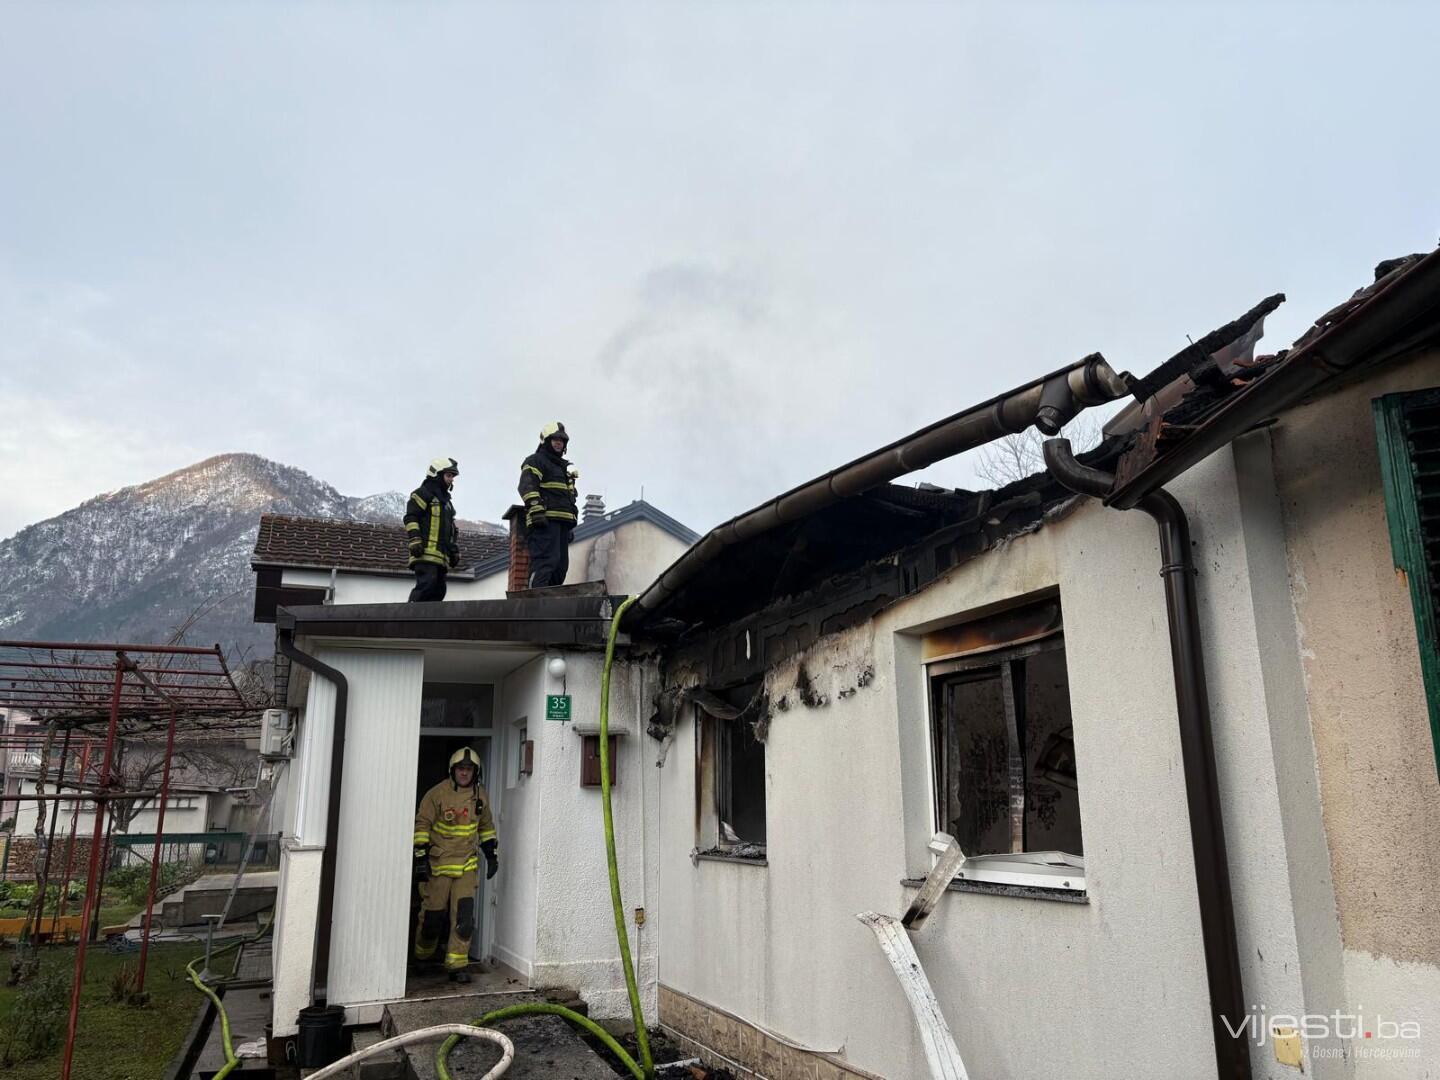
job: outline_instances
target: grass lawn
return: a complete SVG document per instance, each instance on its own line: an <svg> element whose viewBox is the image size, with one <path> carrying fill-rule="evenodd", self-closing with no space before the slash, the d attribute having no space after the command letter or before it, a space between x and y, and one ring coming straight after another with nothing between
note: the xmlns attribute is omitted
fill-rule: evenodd
<svg viewBox="0 0 1440 1080"><path fill-rule="evenodd" d="M89 947L72 1075L83 1080L156 1080L180 1046L203 999L185 975L185 964L204 951L202 945L192 942L156 944L150 950L146 981L151 1001L141 1009L110 1001L112 977L123 964L135 964L139 953L113 954L101 943ZM59 1072L64 1043L51 1056L3 1068L5 1080L52 1080ZM58 946L41 950L42 972L61 971L68 987L74 962L74 948ZM19 990L0 985L0 1054L4 1049L6 1022ZM225 972L233 962L233 953L221 958L216 966ZM0 951L0 963L7 967L13 953ZM60 1020L62 1036L65 1020Z"/></svg>

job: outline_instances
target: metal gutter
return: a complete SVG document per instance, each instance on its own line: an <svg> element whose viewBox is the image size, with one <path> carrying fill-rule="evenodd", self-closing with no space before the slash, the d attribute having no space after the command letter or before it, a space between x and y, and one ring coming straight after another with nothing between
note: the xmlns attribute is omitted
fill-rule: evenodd
<svg viewBox="0 0 1440 1080"><path fill-rule="evenodd" d="M1395 276L1387 285L1383 279L1373 294L1360 300L1339 319L1279 361L1273 371L1232 394L1193 436L1141 468L1104 497L1107 504L1122 510L1140 506L1148 493L1162 486L1249 429L1293 405L1324 384L1340 377L1365 362L1378 363L1440 338L1440 251L1435 251Z"/></svg>
<svg viewBox="0 0 1440 1080"><path fill-rule="evenodd" d="M790 522L801 520L826 507L954 455L1035 425L1046 434L1055 434L1078 410L1127 395L1126 378L1116 373L1097 352L1072 365L937 422L776 497L758 507L716 526L674 563L638 598L628 621L631 625L654 613L728 547Z"/></svg>
<svg viewBox="0 0 1440 1080"><path fill-rule="evenodd" d="M327 801L326 839L322 855L321 876L316 919L317 939L311 981L311 1005L322 1002L328 987L328 969L333 923L334 894L338 854L338 842L348 699L348 681L342 673L295 646L293 629L280 629L277 638L278 650L294 663L332 682L336 688L331 746L331 765Z"/></svg>
<svg viewBox="0 0 1440 1080"><path fill-rule="evenodd" d="M1188 520L1178 502L1168 492L1157 490L1145 493L1136 504L1156 521L1159 531L1162 577L1164 582L1185 786L1219 1080L1249 1080L1252 1074L1248 1045L1243 1035L1237 1038L1232 1031L1248 1014L1244 1001L1234 910L1213 741ZM1114 485L1114 475L1082 464L1074 458L1068 440L1056 438L1044 442L1045 463L1056 481L1072 490L1105 500Z"/></svg>

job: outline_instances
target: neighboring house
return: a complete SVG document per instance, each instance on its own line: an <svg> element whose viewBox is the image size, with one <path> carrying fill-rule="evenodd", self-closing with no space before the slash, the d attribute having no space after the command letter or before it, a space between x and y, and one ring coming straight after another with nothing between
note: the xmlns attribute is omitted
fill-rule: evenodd
<svg viewBox="0 0 1440 1080"><path fill-rule="evenodd" d="M460 744L480 750L500 836L501 873L482 889L474 956L498 959L532 987L573 987L598 1018L627 1016L601 852L595 728L603 645L622 592L639 596L623 624L612 696L620 873L645 1007L694 1051L747 1077L928 1077L924 1042L895 973L859 913L901 916L935 863L934 833L951 833L969 857L912 943L972 1077L1298 1077L1414 1077L1440 1054L1440 786L1437 781L1440 660L1435 649L1440 553L1440 253L1382 264L1377 279L1282 354L1252 357L1268 302L1137 380L1091 357L949 417L722 524L692 546L656 544L635 578L531 592L455 580L445 604L407 604L401 532L381 574L279 543L290 527L271 520L256 554L258 619L275 619L282 669L278 696L295 714L274 948L273 1031L292 1035L299 1010L322 997L364 1023L405 992L413 802ZM1098 449L994 492L940 491L889 482L937 460L1033 425L1053 430L1076 410L1133 394ZM1129 506L1172 515L1161 484L1188 517L1189 541ZM549 720L555 694L570 696L571 721Z"/></svg>
<svg viewBox="0 0 1440 1080"><path fill-rule="evenodd" d="M8 708L0 709L0 736L4 737L0 752L0 792L8 796L17 794L22 777L33 774L38 765L45 729L44 725L33 719L33 715L24 709ZM0 806L0 822L14 818L16 811L16 803L7 802Z"/></svg>
<svg viewBox="0 0 1440 1080"><path fill-rule="evenodd" d="M212 735L202 739L177 742L170 778L170 795L165 809L163 850L167 859L198 861L206 856L206 841L187 838L218 830L267 831L268 822L245 812L253 801L260 762L254 750L243 738L217 738ZM159 786L163 763L163 741L127 739L123 740L120 770L127 789L152 791ZM155 833L159 823L159 799L149 798L135 805L121 802L113 834L138 838ZM67 800L59 804L59 816L53 835L59 840L72 835L87 839L94 831L94 806L87 800ZM15 795L34 795L38 789L38 773L44 738L42 726L33 740L34 749L12 755ZM60 791L76 792L74 779L86 762L87 788L97 783L100 742L88 757L72 747L64 764L66 779ZM33 800L7 804L16 818L14 834L18 843L33 842L39 804ZM125 853L116 857L121 862L150 859L151 845L124 841ZM52 747L50 772L45 785L46 793L56 793L62 754ZM47 810L47 836L51 812Z"/></svg>
<svg viewBox="0 0 1440 1080"><path fill-rule="evenodd" d="M313 603L380 603L405 601L415 581L408 567L407 535L403 527L263 514L252 563L257 575L256 621L271 621L277 605ZM587 496L582 520L573 533L567 584L602 581L615 593L637 592L697 539L698 535L648 503L640 500L608 513L598 495ZM503 598L507 592L525 588L528 559L522 536L523 508L516 507L505 514L512 530L509 536L463 529L460 534L461 566L449 574L446 602Z"/></svg>

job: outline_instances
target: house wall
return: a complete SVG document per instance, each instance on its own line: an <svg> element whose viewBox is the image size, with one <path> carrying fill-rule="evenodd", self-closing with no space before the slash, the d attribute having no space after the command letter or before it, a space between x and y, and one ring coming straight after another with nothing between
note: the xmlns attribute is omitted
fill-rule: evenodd
<svg viewBox="0 0 1440 1080"><path fill-rule="evenodd" d="M1393 565L1371 401L1384 394L1440 386L1440 352L1431 351L1358 384L1287 413L1272 431L1273 465L1283 508L1286 548L1307 705L1313 732L1329 864L1317 869L1333 878L1350 1008L1389 1019L1418 1021L1424 1037L1406 1043L1432 1062L1440 1057L1440 842L1440 786L1421 675L1414 619L1406 579ZM1357 1057L1357 1077L1413 1076L1417 1061Z"/></svg>
<svg viewBox="0 0 1440 1080"><path fill-rule="evenodd" d="M924 875L932 863L925 845L933 829L925 679L918 634L957 616L1058 585L1062 599L1086 858L1087 904L950 891L914 941L972 1075L1026 1077L1213 1076L1214 1054L1155 524L1142 513L1119 513L1086 499L1048 526L964 565L860 627L828 638L766 676L774 713L767 741L767 865L689 858L696 841L694 724L681 723L663 775L661 817L661 985L890 1080L929 1075L911 1014L872 934L854 916L862 911L902 914L914 894L901 880ZM1276 1012L1304 1010L1303 970L1320 959L1302 953L1280 804L1282 796L1259 648L1264 620L1289 610L1288 594L1257 593L1246 567L1246 514L1231 453L1215 455L1172 486L1182 505L1208 507L1195 526L1202 623L1247 1002ZM1256 1077L1294 1076L1296 1072L1251 1042ZM795 688L802 663L825 703L806 708ZM1326 1062L1315 1062L1314 1076L1344 1075Z"/></svg>
<svg viewBox="0 0 1440 1080"><path fill-rule="evenodd" d="M637 595L650 585L661 572L678 558L690 546L649 521L637 520L591 538L571 544L566 584L603 580L613 595Z"/></svg>
<svg viewBox="0 0 1440 1080"><path fill-rule="evenodd" d="M546 829L536 851L535 952L531 979L536 987L573 987L586 1001L594 1018L628 1017L630 1012L616 941L605 854L600 789L580 787L582 731L597 729L603 655L592 652L566 654L568 668L563 687L572 697L574 723L548 722L531 713L530 735L535 742L535 774L528 783L531 799L538 793ZM612 807L624 911L646 1015L655 1016L656 935L647 906L657 894L658 881L653 860L647 871L645 853L654 850L655 818L659 806L658 771L654 766L655 743L643 736L642 708L656 685L653 669L642 663L616 663L611 689L610 723L612 731L627 733L617 739L616 783L612 791ZM541 693L562 693L561 681L543 672ZM636 925L636 909L647 909L645 925Z"/></svg>
<svg viewBox="0 0 1440 1080"><path fill-rule="evenodd" d="M535 968L536 922L542 788L537 776L518 776L515 766L519 737L518 723L524 722L528 736L533 737L543 723L546 657L538 657L502 679L498 687L494 743L499 749L495 781L489 788L495 810L501 868L494 879L492 923L494 928L491 947L494 957L529 978Z"/></svg>
<svg viewBox="0 0 1440 1080"><path fill-rule="evenodd" d="M211 797L207 794L174 796L166 811L165 834L206 832ZM76 835L87 836L93 832L94 816L90 803L82 803L78 814L74 810L74 803L67 801L62 806L56 832L57 838L69 836L73 814L76 824ZM36 821L38 804L33 801L17 804L15 833L20 836L33 835ZM128 832L132 834L153 833L158 821L158 805L151 805L139 811L129 825ZM37 788L34 779L22 779L18 786L18 794L33 794ZM47 831L52 810L46 809ZM175 806L175 800L182 800L189 805ZM53 793L54 787L51 783L46 790Z"/></svg>

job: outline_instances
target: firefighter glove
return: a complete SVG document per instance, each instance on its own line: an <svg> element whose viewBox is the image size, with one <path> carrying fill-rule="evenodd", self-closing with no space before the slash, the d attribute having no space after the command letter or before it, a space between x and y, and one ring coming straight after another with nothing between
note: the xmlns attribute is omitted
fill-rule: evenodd
<svg viewBox="0 0 1440 1080"><path fill-rule="evenodd" d="M486 880L493 878L498 869L498 855L497 851L498 845L495 840L488 840L481 844L481 848L487 863Z"/></svg>
<svg viewBox="0 0 1440 1080"><path fill-rule="evenodd" d="M416 880L423 883L430 880L431 874L427 847L415 847L414 852L414 871Z"/></svg>

